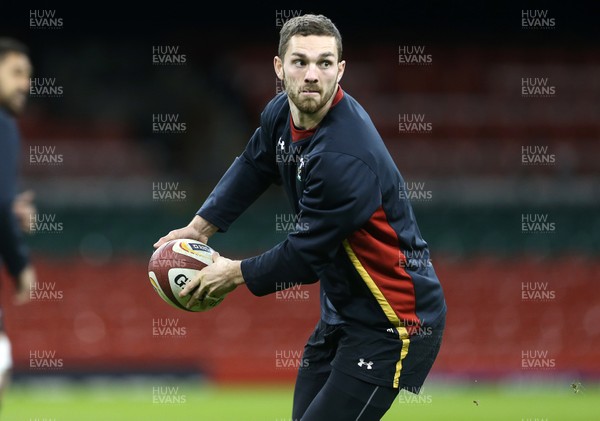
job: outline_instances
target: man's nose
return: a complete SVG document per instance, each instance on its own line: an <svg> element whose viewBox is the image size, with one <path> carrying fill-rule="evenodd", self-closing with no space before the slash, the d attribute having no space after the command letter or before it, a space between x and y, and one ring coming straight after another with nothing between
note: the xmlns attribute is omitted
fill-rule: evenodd
<svg viewBox="0 0 600 421"><path fill-rule="evenodd" d="M318 72L317 67L315 64L311 64L307 66L307 68L304 79L305 83L314 83L318 82Z"/></svg>

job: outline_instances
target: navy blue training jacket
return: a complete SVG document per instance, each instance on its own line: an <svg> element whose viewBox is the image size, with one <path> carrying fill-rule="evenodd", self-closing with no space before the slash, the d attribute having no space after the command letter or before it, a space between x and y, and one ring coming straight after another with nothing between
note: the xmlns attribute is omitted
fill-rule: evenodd
<svg viewBox="0 0 600 421"><path fill-rule="evenodd" d="M20 153L19 131L15 119L5 110L0 107L0 226L0 256L12 276L16 277L29 262L28 251L24 242L24 238L12 209L14 199L16 195L18 180L18 164Z"/></svg>
<svg viewBox="0 0 600 421"><path fill-rule="evenodd" d="M289 234L286 239L261 255L243 260L241 268L247 286L253 294L260 296L276 292L282 285L305 284L319 281L321 286L321 319L330 324L346 322L381 328L430 325L447 310L441 285L432 266L427 244L421 235L399 171L367 113L355 99L339 88L331 108L315 130L297 130L293 125L287 96L283 92L270 101L262 113L260 124L241 155L237 157L197 213L224 232L273 182L282 185L297 216L297 230Z"/></svg>

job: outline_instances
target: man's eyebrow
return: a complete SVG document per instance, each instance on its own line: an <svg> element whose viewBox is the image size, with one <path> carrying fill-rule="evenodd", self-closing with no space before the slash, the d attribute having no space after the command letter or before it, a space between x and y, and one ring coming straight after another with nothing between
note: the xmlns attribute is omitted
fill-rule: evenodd
<svg viewBox="0 0 600 421"><path fill-rule="evenodd" d="M324 52L319 55L319 58L323 58L333 56L335 56L336 55L332 52ZM289 55L300 57L298 58L306 58L307 56L306 54L298 52L293 52Z"/></svg>

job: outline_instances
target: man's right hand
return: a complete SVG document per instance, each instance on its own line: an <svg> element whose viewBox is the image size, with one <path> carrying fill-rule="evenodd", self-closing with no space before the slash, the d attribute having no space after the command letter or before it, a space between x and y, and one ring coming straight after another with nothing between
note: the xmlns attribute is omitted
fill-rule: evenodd
<svg viewBox="0 0 600 421"><path fill-rule="evenodd" d="M18 276L18 280L17 289L15 297L15 304L21 305L28 302L31 296L31 292L35 287L37 280L35 271L33 265L28 265L20 272Z"/></svg>
<svg viewBox="0 0 600 421"><path fill-rule="evenodd" d="M34 218L37 211L34 202L35 193L31 190L28 190L16 196L13 203L13 211L23 232L30 234L32 225L31 221Z"/></svg>
<svg viewBox="0 0 600 421"><path fill-rule="evenodd" d="M217 232L218 228L200 216L196 215L192 221L185 227L171 231L166 235L160 238L153 246L157 248L163 244L172 240L179 239L193 239L202 242L206 244L210 236Z"/></svg>

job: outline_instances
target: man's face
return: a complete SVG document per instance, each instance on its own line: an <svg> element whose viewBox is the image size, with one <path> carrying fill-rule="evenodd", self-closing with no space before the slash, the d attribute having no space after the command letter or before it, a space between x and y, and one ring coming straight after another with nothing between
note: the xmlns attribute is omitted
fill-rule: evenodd
<svg viewBox="0 0 600 421"><path fill-rule="evenodd" d="M9 52L0 59L0 105L16 115L22 112L25 106L30 86L30 79L32 71L32 67L29 59L26 55L15 52Z"/></svg>
<svg viewBox="0 0 600 421"><path fill-rule="evenodd" d="M275 67L277 74L284 82L288 97L301 112L309 114L315 113L323 107L335 93L337 85L343 74L345 62L338 63L338 53L335 38L331 36L318 36L312 35L306 36L296 35L290 38L287 49L283 58L275 63Z"/></svg>

